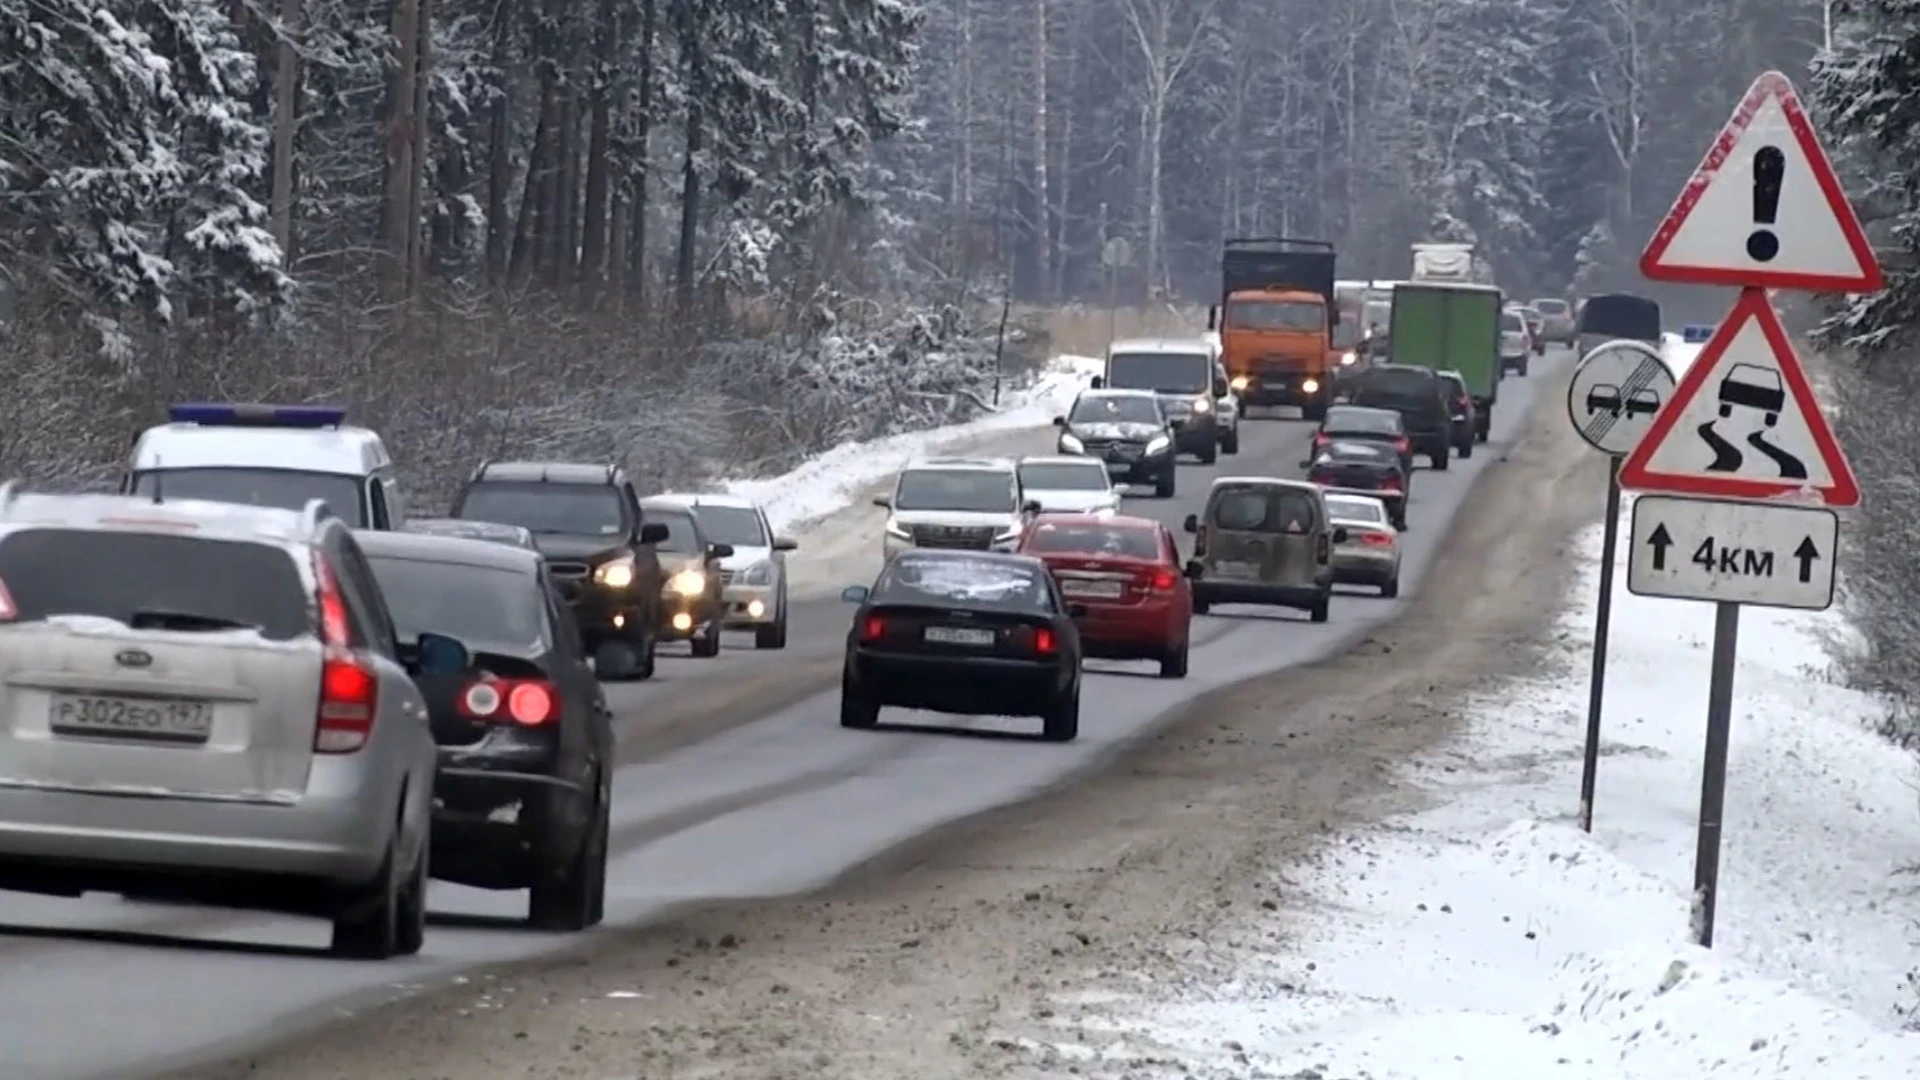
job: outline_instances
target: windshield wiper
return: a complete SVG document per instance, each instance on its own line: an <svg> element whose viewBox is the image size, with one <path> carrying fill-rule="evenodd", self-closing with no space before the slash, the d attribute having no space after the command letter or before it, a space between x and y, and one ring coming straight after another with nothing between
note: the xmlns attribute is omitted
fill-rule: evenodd
<svg viewBox="0 0 1920 1080"><path fill-rule="evenodd" d="M260 625L220 616L188 612L161 610L140 610L132 613L127 624L134 629L151 629L193 632L243 629L260 630Z"/></svg>

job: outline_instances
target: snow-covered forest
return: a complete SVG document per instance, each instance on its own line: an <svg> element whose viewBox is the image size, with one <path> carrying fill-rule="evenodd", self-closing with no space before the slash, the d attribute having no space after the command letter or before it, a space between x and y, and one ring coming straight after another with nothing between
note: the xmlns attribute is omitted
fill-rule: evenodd
<svg viewBox="0 0 1920 1080"><path fill-rule="evenodd" d="M8 276L0 462L11 471L98 481L163 402L196 396L339 400L384 431L429 491L485 453L619 454L660 479L769 466L832 441L969 415L990 394L1001 305L1203 300L1216 286L1222 236L1278 233L1334 239L1351 275L1398 276L1414 239L1476 239L1519 293L1630 284L1632 256L1736 96L1759 69L1802 71L1823 37L1821 0L523 0L0 0L0 263ZM1099 253L1116 236L1133 254L1109 277Z"/></svg>

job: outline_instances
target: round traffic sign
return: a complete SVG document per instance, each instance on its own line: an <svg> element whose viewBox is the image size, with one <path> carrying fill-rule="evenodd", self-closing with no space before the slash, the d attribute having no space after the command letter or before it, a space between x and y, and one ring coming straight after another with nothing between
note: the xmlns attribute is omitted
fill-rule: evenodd
<svg viewBox="0 0 1920 1080"><path fill-rule="evenodd" d="M1656 411L1672 397L1677 381L1654 345L1634 340L1623 339L1603 343L1588 353L1575 368L1568 388L1567 409L1574 428L1591 446L1609 455L1627 456L1651 427Z"/></svg>
<svg viewBox="0 0 1920 1080"><path fill-rule="evenodd" d="M1109 268L1120 268L1129 265L1132 259L1132 247L1124 237L1115 236L1108 239L1103 246L1101 256L1102 265Z"/></svg>

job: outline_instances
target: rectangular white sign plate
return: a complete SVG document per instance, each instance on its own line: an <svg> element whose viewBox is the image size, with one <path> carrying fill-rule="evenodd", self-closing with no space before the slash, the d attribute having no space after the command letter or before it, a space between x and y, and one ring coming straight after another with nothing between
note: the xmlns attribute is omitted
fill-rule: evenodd
<svg viewBox="0 0 1920 1080"><path fill-rule="evenodd" d="M1634 500L1628 567L1628 589L1636 595L1814 610L1827 609L1834 599L1839 521L1834 510L1781 504L1704 499L1646 494Z"/></svg>

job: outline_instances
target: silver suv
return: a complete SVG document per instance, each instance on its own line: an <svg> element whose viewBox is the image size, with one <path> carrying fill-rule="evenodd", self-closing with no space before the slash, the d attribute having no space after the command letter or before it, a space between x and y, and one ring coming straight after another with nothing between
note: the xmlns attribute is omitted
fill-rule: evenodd
<svg viewBox="0 0 1920 1080"><path fill-rule="evenodd" d="M933 458L912 463L898 475L892 496L877 496L873 503L890 511L884 526L883 555L886 560L912 547L1012 551L1041 505L1025 495L1015 463L1008 459Z"/></svg>
<svg viewBox="0 0 1920 1080"><path fill-rule="evenodd" d="M462 642L430 633L404 657L373 575L346 525L316 499L299 511L192 500L163 502L130 496L28 494L0 485L0 887L66 897L92 890L330 918L334 954L375 959L418 952L424 935L430 808L436 751L422 698L410 674L463 670L471 657Z"/></svg>

